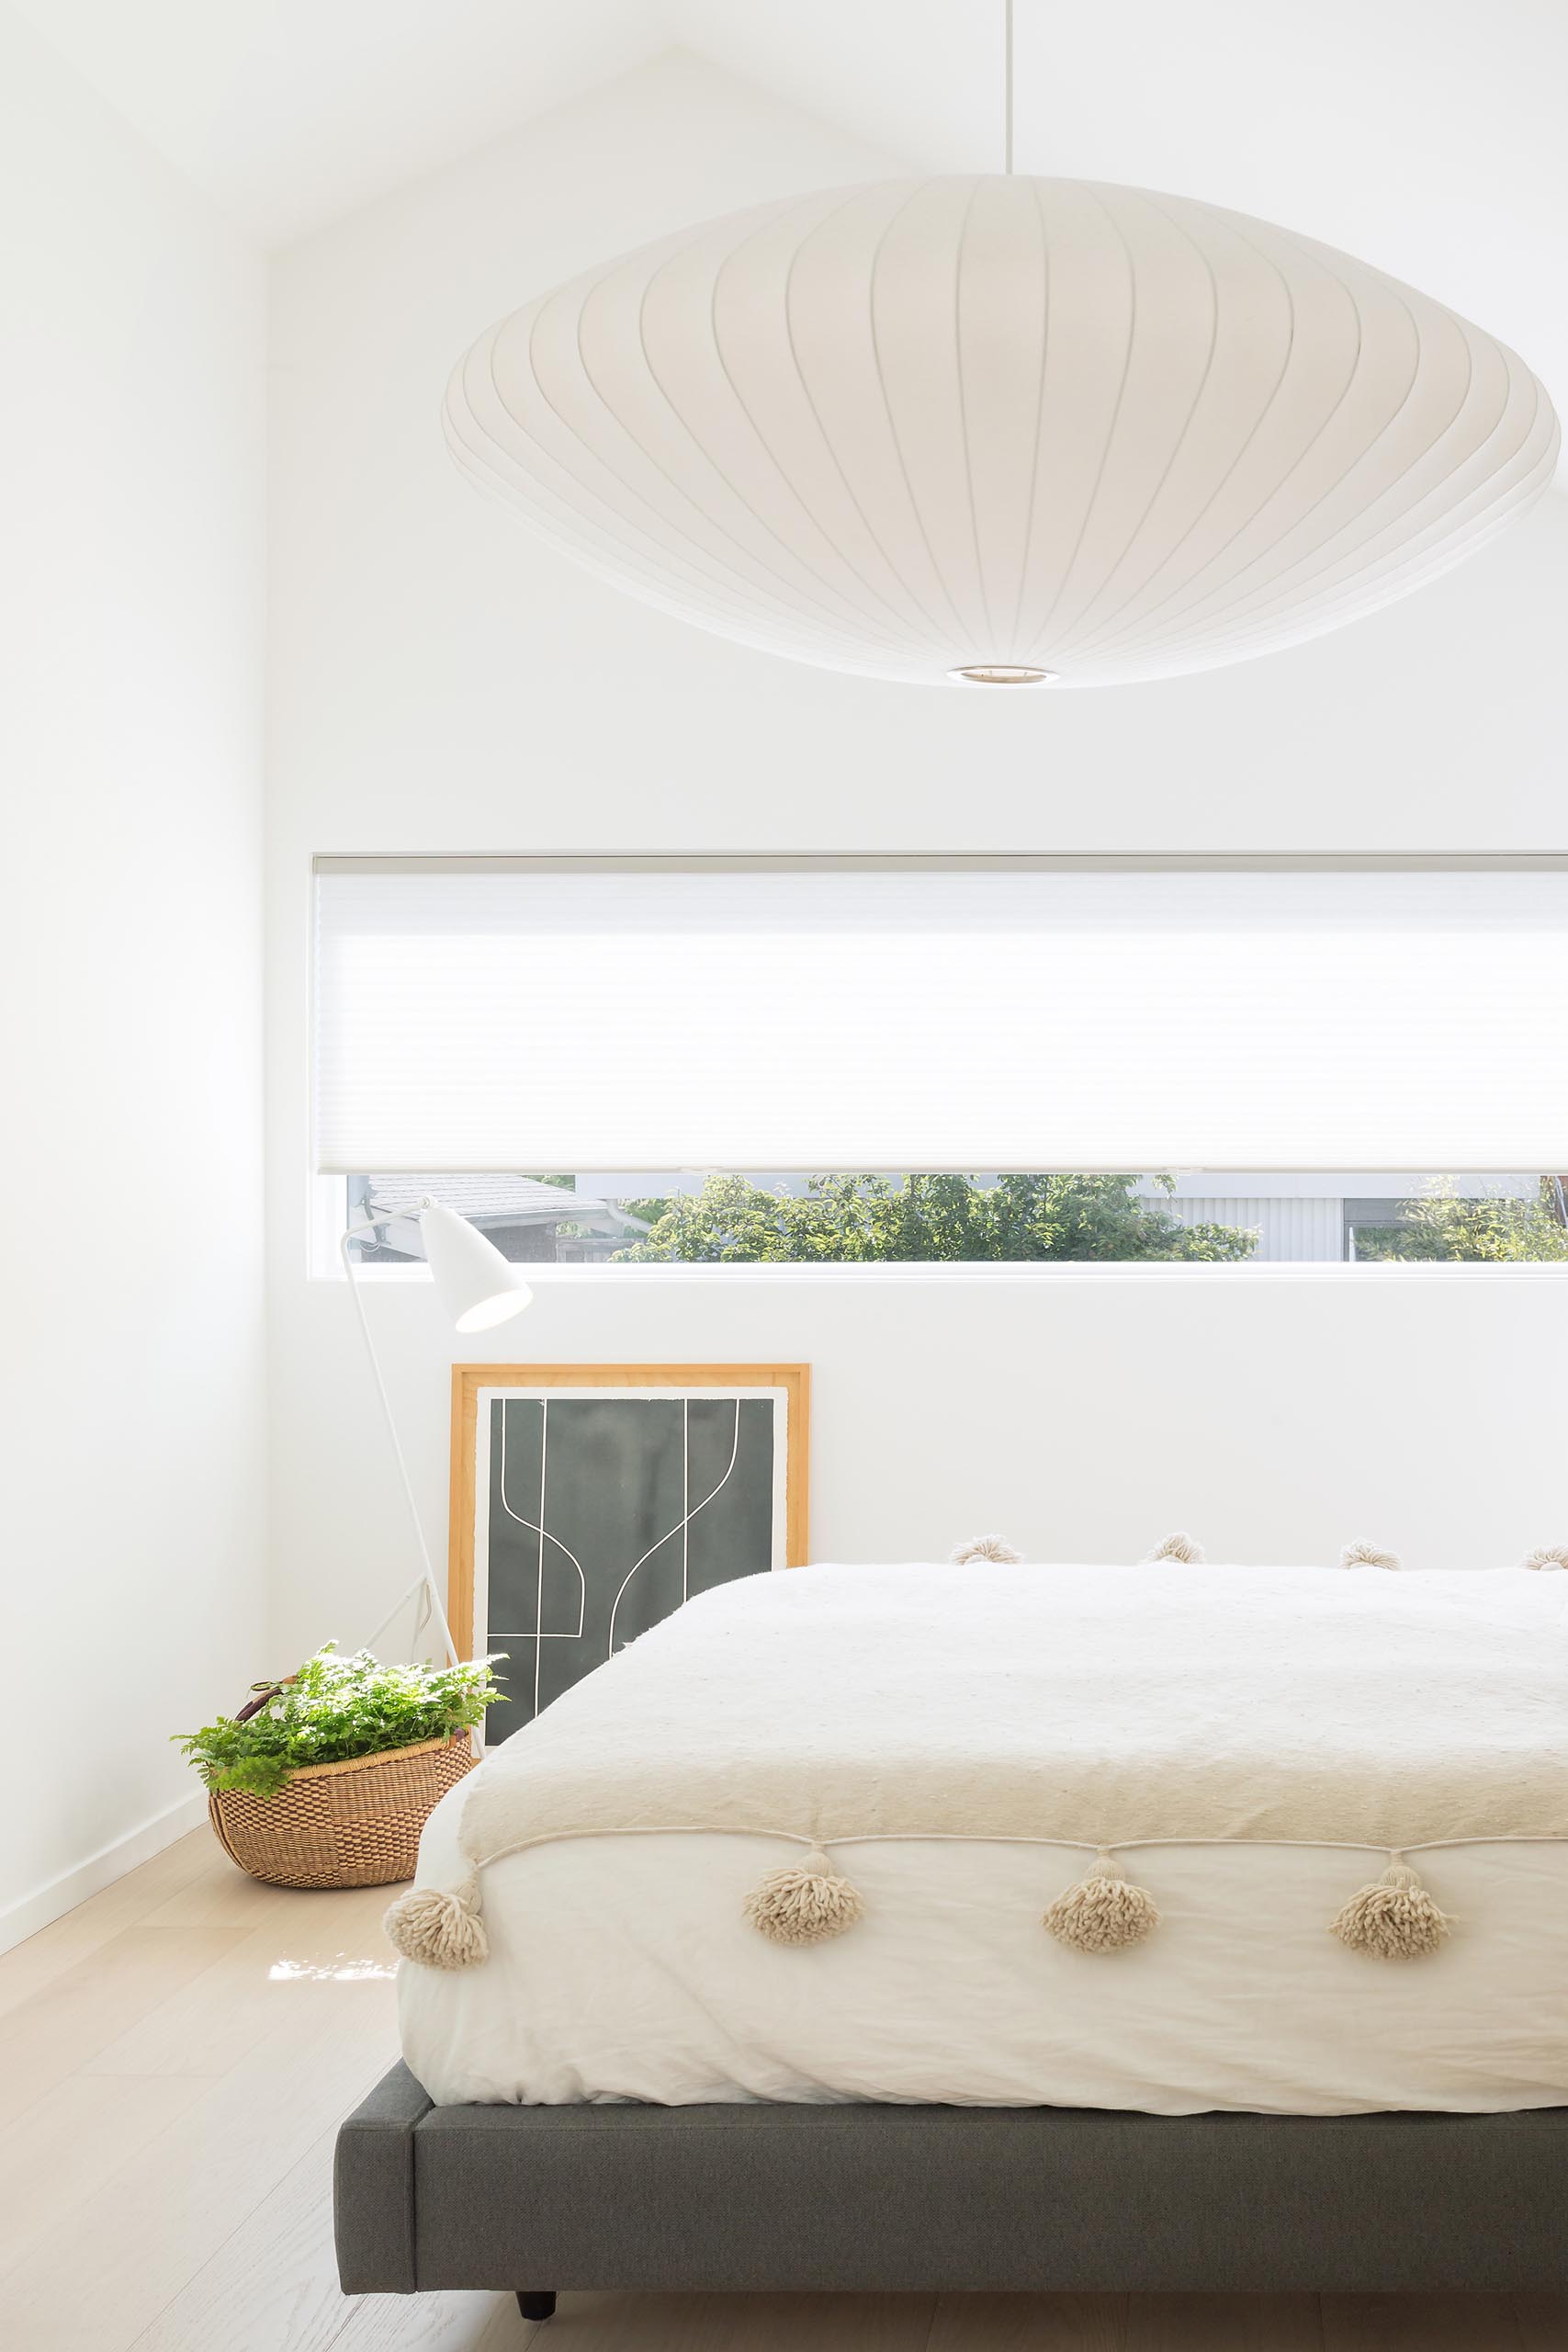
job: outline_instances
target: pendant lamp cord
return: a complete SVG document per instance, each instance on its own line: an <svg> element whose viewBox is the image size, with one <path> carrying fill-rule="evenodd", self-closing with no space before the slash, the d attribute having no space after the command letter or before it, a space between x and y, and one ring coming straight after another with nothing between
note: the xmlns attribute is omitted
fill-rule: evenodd
<svg viewBox="0 0 1568 2352"><path fill-rule="evenodd" d="M1004 172L1011 175L1014 168L1013 154L1014 144L1013 123L1013 70L1014 51L1013 30L1013 0L1004 0Z"/></svg>

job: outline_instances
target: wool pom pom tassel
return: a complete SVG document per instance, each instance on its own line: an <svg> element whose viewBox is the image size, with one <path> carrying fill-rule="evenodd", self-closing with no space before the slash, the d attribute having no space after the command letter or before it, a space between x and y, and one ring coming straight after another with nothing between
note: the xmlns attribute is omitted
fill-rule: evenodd
<svg viewBox="0 0 1568 2352"><path fill-rule="evenodd" d="M488 1936L479 1911L479 1883L477 1870L454 1891L417 1886L400 1897L385 1913L382 1925L389 1941L402 1956L423 1966L457 1971L482 1963L489 1956Z"/></svg>
<svg viewBox="0 0 1568 2352"><path fill-rule="evenodd" d="M1206 1558L1202 1548L1188 1532L1177 1532L1165 1536L1155 1549L1145 1555L1145 1565L1152 1565L1168 1560L1192 1565L1203 1564Z"/></svg>
<svg viewBox="0 0 1568 2352"><path fill-rule="evenodd" d="M1365 1541L1355 1541L1346 1545L1341 1552L1339 1565L1341 1568L1349 1569L1363 1566L1388 1570L1400 1570L1403 1565L1399 1555Z"/></svg>
<svg viewBox="0 0 1568 2352"><path fill-rule="evenodd" d="M974 1537L961 1544L950 1555L952 1565L962 1566L981 1560L1005 1564L1021 1564L1021 1555L998 1535L991 1534Z"/></svg>
<svg viewBox="0 0 1568 2352"><path fill-rule="evenodd" d="M1385 1960L1409 1959L1435 1953L1450 1932L1450 1923L1424 1887L1418 1874L1404 1862L1397 1851L1391 1851L1388 1866L1380 1881L1365 1885L1348 1900L1330 1924L1332 1932L1351 1951Z"/></svg>
<svg viewBox="0 0 1568 2352"><path fill-rule="evenodd" d="M1144 1939L1159 1925L1160 1914L1148 1892L1128 1881L1108 1849L1101 1849L1090 1871L1057 1897L1043 1913L1043 1925L1059 1942L1084 1953L1100 1954L1120 1950Z"/></svg>
<svg viewBox="0 0 1568 2352"><path fill-rule="evenodd" d="M1555 1570L1568 1569L1568 1545L1551 1545L1538 1548L1528 1555L1521 1565L1528 1570Z"/></svg>
<svg viewBox="0 0 1568 2352"><path fill-rule="evenodd" d="M850 1881L835 1873L822 1848L814 1845L800 1860L767 1874L744 1900L745 1916L762 1936L780 1945L801 1946L823 1942L852 1928L863 1916L863 1898Z"/></svg>

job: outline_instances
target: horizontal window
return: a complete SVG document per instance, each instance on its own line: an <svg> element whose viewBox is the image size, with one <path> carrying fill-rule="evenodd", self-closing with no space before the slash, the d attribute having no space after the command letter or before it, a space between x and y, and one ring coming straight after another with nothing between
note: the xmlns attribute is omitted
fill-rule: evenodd
<svg viewBox="0 0 1568 2352"><path fill-rule="evenodd" d="M789 1175L765 1172L697 1175L641 1170L538 1175L428 1174L349 1177L342 1202L348 1228L375 1227L352 1250L361 1264L410 1265L422 1257L417 1208L429 1195L473 1220L510 1261L544 1263L728 1264L1002 1263L1036 1261L1568 1262L1568 1204L1556 1176L1374 1177L1363 1171L1327 1176L1044 1174Z"/></svg>
<svg viewBox="0 0 1568 2352"><path fill-rule="evenodd" d="M1506 1171L1568 1167L1568 1042L1554 979L1568 933L1568 872L1539 870L1058 869L1019 858L995 864L477 865L322 861L317 874L315 1163L323 1171L709 1167L811 1171L1190 1169ZM1354 1231L1406 1241L1360 1213L1377 1188L1356 1183Z"/></svg>

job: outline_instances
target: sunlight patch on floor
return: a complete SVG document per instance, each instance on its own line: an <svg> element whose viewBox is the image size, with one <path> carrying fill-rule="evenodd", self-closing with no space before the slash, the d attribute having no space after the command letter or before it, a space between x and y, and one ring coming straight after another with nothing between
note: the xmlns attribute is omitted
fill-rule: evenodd
<svg viewBox="0 0 1568 2352"><path fill-rule="evenodd" d="M330 1981L346 1982L392 1978L396 1973L396 1962L341 1957L327 1962L295 1961L284 1957L273 1962L268 1972L269 1981Z"/></svg>

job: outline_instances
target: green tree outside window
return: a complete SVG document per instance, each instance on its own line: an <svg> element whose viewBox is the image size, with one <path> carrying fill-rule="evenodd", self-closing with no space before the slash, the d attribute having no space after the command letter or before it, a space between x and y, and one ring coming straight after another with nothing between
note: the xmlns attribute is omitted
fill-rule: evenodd
<svg viewBox="0 0 1568 2352"><path fill-rule="evenodd" d="M1027 1173L1003 1175L988 1185L961 1174L916 1174L897 1178L870 1174L814 1175L802 1197L765 1189L741 1175L711 1174L698 1194L625 1204L651 1226L647 1237L615 1254L619 1262L1001 1262L1062 1261L1242 1261L1253 1254L1258 1231L1214 1223L1188 1226L1136 1193L1137 1174ZM1169 1191L1174 1181L1164 1175L1152 1180Z"/></svg>

